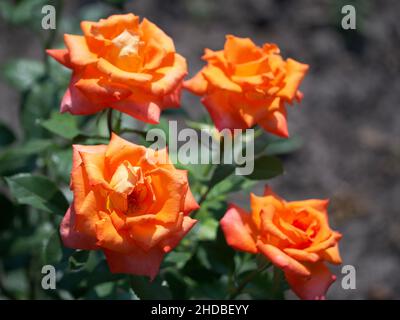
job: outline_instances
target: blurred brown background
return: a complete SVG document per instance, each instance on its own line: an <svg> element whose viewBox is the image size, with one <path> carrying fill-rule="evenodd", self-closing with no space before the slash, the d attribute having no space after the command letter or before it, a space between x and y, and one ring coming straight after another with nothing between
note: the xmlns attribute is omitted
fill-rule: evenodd
<svg viewBox="0 0 400 320"><path fill-rule="evenodd" d="M340 246L344 263L354 265L357 272L357 290L343 290L340 285L341 279L340 268L335 269L338 279L329 292L328 299L400 299L400 293L400 169L400 112L398 112L400 96L400 2L393 0L378 1L304 0L133 0L126 3L124 11L146 17L161 27L174 39L177 51L187 58L191 76L204 65L200 58L205 47L217 50L222 48L226 34L250 37L258 44L273 42L278 43L284 57L290 57L310 65L310 71L301 87L305 97L302 103L289 110L289 129L291 134L300 136L305 144L300 150L285 158L285 175L272 180L271 184L279 194L290 200L309 198L331 198L330 216L332 225L344 235ZM29 28L13 27L0 20L0 62L22 57L41 58L43 54L40 43ZM0 119L18 131L18 94L0 81ZM357 11L357 30L341 30L341 6L354 3ZM62 18L74 17L79 7L90 11L90 6L102 1L72 1L65 1ZM206 113L197 97L184 92L183 106L194 118ZM233 199L243 204L248 204L248 196L238 193ZM104 11L118 12L104 3ZM261 185L253 191L259 194L263 191Z"/></svg>

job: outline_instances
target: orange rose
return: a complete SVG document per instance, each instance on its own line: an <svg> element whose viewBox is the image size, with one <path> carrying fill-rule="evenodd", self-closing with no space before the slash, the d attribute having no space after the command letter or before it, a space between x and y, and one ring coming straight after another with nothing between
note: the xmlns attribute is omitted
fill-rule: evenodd
<svg viewBox="0 0 400 320"><path fill-rule="evenodd" d="M81 26L84 36L65 34L64 39L67 49L55 49L47 50L48 54L63 65L73 70L71 81L61 103L61 112L69 112L73 114L92 114L109 107L128 114L140 120L151 123L158 123L161 110L170 107L178 107L180 103L180 93L183 79L187 72L186 61L182 56L176 53L173 40L155 25L146 19L139 23L139 17L131 14L111 16L98 22L82 21Z"/></svg>
<svg viewBox="0 0 400 320"><path fill-rule="evenodd" d="M331 274L325 263L341 264L341 259L338 248L338 242L341 238L341 234L330 229L328 222L327 213L328 200L320 200L314 199L301 201L287 202L276 195L267 186L263 198L251 194L251 214L234 205L230 207L221 221L221 226L228 244L236 249L252 253L261 253L276 266L283 269L287 280L293 291L302 299L323 299L327 290L336 277Z"/></svg>
<svg viewBox="0 0 400 320"><path fill-rule="evenodd" d="M73 203L67 212L60 226L60 232L65 246L78 249L101 249L105 253L111 272L144 275L154 278L158 272L163 256L175 247L196 222L187 215L198 206L189 188L186 170L177 170L168 160L167 150L155 151L129 142L113 134L109 145L88 146L73 145L73 166L71 176L71 187L74 197Z"/></svg>
<svg viewBox="0 0 400 320"><path fill-rule="evenodd" d="M301 100L302 95L298 88L308 69L308 65L302 64L292 59L283 60L279 53L279 49L276 45L265 43L262 48L257 46L248 38L239 38L228 34L223 50L217 51L206 49L203 58L208 64L190 80L186 81L183 86L195 94L203 96L202 102L208 110L216 126L220 130L225 128L232 129L243 129L250 128L257 124L272 133L284 137L288 137L285 103L292 103L294 99Z"/></svg>

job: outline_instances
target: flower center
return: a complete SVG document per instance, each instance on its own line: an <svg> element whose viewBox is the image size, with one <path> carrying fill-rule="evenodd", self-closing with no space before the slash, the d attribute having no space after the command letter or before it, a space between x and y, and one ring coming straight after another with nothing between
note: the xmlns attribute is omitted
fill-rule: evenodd
<svg viewBox="0 0 400 320"><path fill-rule="evenodd" d="M120 49L119 56L120 57L124 57L134 55L138 55L139 47L142 43L142 42L137 34L134 34L129 31L125 29L124 31L112 40L113 44Z"/></svg>

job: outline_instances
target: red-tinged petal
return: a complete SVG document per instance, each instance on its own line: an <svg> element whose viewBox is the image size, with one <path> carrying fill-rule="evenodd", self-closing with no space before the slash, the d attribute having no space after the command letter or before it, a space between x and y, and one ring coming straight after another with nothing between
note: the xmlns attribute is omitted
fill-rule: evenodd
<svg viewBox="0 0 400 320"><path fill-rule="evenodd" d="M205 95L201 100L207 109L217 129L220 131L224 129L246 129L249 128L239 113L232 109L229 100L228 93L223 91L218 91Z"/></svg>
<svg viewBox="0 0 400 320"><path fill-rule="evenodd" d="M286 272L291 272L299 276L309 276L310 272L305 266L294 259L275 246L258 241L257 246L261 253L265 255L267 259L269 259L273 264L281 269Z"/></svg>
<svg viewBox="0 0 400 320"><path fill-rule="evenodd" d="M268 116L263 119L259 120L258 124L267 131L274 134L284 138L288 138L289 136L287 124L286 113L286 111L284 107L283 107L278 110L271 112Z"/></svg>
<svg viewBox="0 0 400 320"><path fill-rule="evenodd" d="M188 190L186 194L184 206L184 214L187 215L191 212L200 208L199 204L198 204L193 195L189 187Z"/></svg>
<svg viewBox="0 0 400 320"><path fill-rule="evenodd" d="M98 249L96 245L96 239L93 237L81 232L75 231L75 214L74 205L72 205L67 211L61 223L60 228L60 233L64 246L75 249L89 250L93 250Z"/></svg>
<svg viewBox="0 0 400 320"><path fill-rule="evenodd" d="M79 89L74 86L79 79L79 75L73 73L70 84L62 99L60 110L62 113L67 112L77 115L87 115L96 113L102 110L106 107L104 104L95 104L88 99Z"/></svg>
<svg viewBox="0 0 400 320"><path fill-rule="evenodd" d="M85 37L77 35L64 34L64 41L67 48L68 48L70 60L73 65L80 66L84 66L93 63L97 61L97 55L91 52L86 42Z"/></svg>
<svg viewBox="0 0 400 320"><path fill-rule="evenodd" d="M66 49L48 49L47 48L46 53L58 62L68 68L72 68L68 50Z"/></svg>
<svg viewBox="0 0 400 320"><path fill-rule="evenodd" d="M253 253L257 253L258 251L250 225L251 223L251 216L243 210L237 206L231 205L220 222L221 227L224 233L227 243L232 247L237 250Z"/></svg>
<svg viewBox="0 0 400 320"><path fill-rule="evenodd" d="M183 218L182 228L178 231L172 235L172 236L162 240L160 243L160 247L162 247L164 252L169 252L175 248L197 222L198 221L187 216Z"/></svg>
<svg viewBox="0 0 400 320"><path fill-rule="evenodd" d="M208 85L208 81L205 79L201 70L192 78L188 80L184 81L183 85L185 89L186 89L195 94L200 96L206 93L207 91Z"/></svg>
<svg viewBox="0 0 400 320"><path fill-rule="evenodd" d="M130 97L122 101L117 102L112 104L112 108L116 109L133 117L137 119L148 123L155 124L159 123L162 102L158 99L148 94L139 91L135 91Z"/></svg>
<svg viewBox="0 0 400 320"><path fill-rule="evenodd" d="M121 273L137 275L148 276L151 280L155 278L159 271L160 265L165 254L160 248L156 247L146 252L139 249L135 249L127 254L123 254L109 250L104 250L105 255L111 272L114 273Z"/></svg>
<svg viewBox="0 0 400 320"><path fill-rule="evenodd" d="M181 100L182 84L179 84L173 91L168 94L161 97L162 99L162 104L161 102L162 108L162 109L173 108L179 108L181 104Z"/></svg>
<svg viewBox="0 0 400 320"><path fill-rule="evenodd" d="M315 263L311 263L307 264L308 270L310 270L310 277L302 277L295 274L289 272L285 272L286 278L291 288L298 297L305 300L320 300L325 299L325 295L331 284L335 281L336 277L330 272L323 262L319 262Z"/></svg>

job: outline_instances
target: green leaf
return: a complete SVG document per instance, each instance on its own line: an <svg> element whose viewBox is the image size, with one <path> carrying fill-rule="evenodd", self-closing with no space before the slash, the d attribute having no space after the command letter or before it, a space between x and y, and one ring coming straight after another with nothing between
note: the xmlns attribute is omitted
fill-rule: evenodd
<svg viewBox="0 0 400 320"><path fill-rule="evenodd" d="M7 83L18 90L22 91L26 90L32 86L36 81L39 78L44 74L44 67L43 63L35 60L23 59L18 59L7 62L3 67L2 75L7 82Z"/></svg>
<svg viewBox="0 0 400 320"><path fill-rule="evenodd" d="M50 223L45 223L35 227L32 231L32 228L22 230L16 233L12 239L7 247L7 253L11 256L15 256L24 254L28 254L37 253L39 256L42 251L43 244L52 234L54 230Z"/></svg>
<svg viewBox="0 0 400 320"><path fill-rule="evenodd" d="M0 123L0 147L3 147L9 145L14 142L16 138L15 135L11 129L3 123Z"/></svg>
<svg viewBox="0 0 400 320"><path fill-rule="evenodd" d="M50 137L51 133L41 126L41 121L50 117L51 112L56 109L59 105L61 97L61 92L52 81L45 81L47 82L34 84L27 95L22 107L21 116L21 124L24 132L24 136L28 139L37 138L43 138Z"/></svg>
<svg viewBox="0 0 400 320"><path fill-rule="evenodd" d="M216 238L219 225L218 221L207 212L209 211L203 210L198 213L197 218L199 219L199 223L197 223L193 232L196 233L198 241L199 240L213 240Z"/></svg>
<svg viewBox="0 0 400 320"><path fill-rule="evenodd" d="M227 197L228 194L233 192L240 191L244 192L252 187L256 182L251 180L246 179L248 176L241 176L233 175L223 180L219 183L211 190L206 199L206 202L220 201L224 201Z"/></svg>
<svg viewBox="0 0 400 320"><path fill-rule="evenodd" d="M149 280L149 278L140 276L131 276L130 281L131 287L134 292L138 298L147 300L160 300L171 299L171 294L169 289L165 282L162 281L160 277L158 277L152 281Z"/></svg>
<svg viewBox="0 0 400 320"><path fill-rule="evenodd" d="M42 126L51 132L67 139L73 139L81 133L78 127L77 120L76 116L66 113L62 114L58 112L52 112L50 119L41 122Z"/></svg>
<svg viewBox="0 0 400 320"><path fill-rule="evenodd" d="M58 231L55 231L47 240L43 248L43 260L45 264L55 264L61 261L62 257L62 249L60 236Z"/></svg>
<svg viewBox="0 0 400 320"><path fill-rule="evenodd" d="M25 204L44 211L60 215L64 215L69 205L65 197L54 183L44 176L35 176L27 173L24 173L5 178L12 194L19 204Z"/></svg>
<svg viewBox="0 0 400 320"><path fill-rule="evenodd" d="M210 241L202 242L198 249L197 253L199 260L205 268L209 269L212 272L218 273L222 275L227 274L234 270L234 252L231 248L227 247L224 239L217 241Z"/></svg>
<svg viewBox="0 0 400 320"><path fill-rule="evenodd" d="M225 179L229 176L235 171L235 167L234 165L226 164L221 164L216 167L208 184L210 188L214 186L220 182Z"/></svg>
<svg viewBox="0 0 400 320"><path fill-rule="evenodd" d="M192 254L191 252L181 252L173 251L167 255L164 261L167 264L171 264L175 267L179 269L183 268L190 258L191 258Z"/></svg>
<svg viewBox="0 0 400 320"><path fill-rule="evenodd" d="M297 136L294 136L287 139L275 138L274 139L274 140L269 142L267 147L265 153L269 155L276 155L287 154L292 153L301 148L303 142L301 138Z"/></svg>
<svg viewBox="0 0 400 320"><path fill-rule="evenodd" d="M85 267L88 260L90 251L86 250L76 250L69 258L69 264L71 269L79 269Z"/></svg>
<svg viewBox="0 0 400 320"><path fill-rule="evenodd" d="M41 153L50 148L53 144L52 140L37 139L31 140L22 145L9 147L1 152L0 153L0 175L12 174L17 171L21 171L25 166L28 172L29 171L34 168L35 164L34 160L37 155Z"/></svg>
<svg viewBox="0 0 400 320"><path fill-rule="evenodd" d="M250 174L245 177L252 180L263 180L272 178L283 173L283 167L281 162L279 158L270 156L262 156L254 160L254 171Z"/></svg>
<svg viewBox="0 0 400 320"><path fill-rule="evenodd" d="M68 184L70 180L70 175L72 164L72 147L67 149L60 149L52 151L50 155L50 160L48 164L48 168L51 173L50 176L55 177L56 181L61 180L65 183Z"/></svg>

